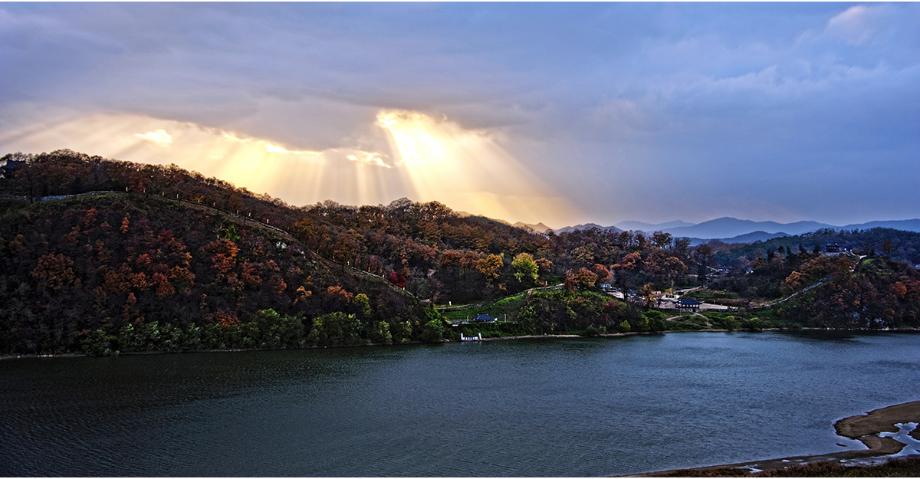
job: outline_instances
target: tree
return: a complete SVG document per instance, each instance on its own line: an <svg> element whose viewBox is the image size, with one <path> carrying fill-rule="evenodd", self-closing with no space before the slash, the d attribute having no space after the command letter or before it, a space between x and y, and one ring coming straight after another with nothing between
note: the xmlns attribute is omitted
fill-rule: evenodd
<svg viewBox="0 0 920 479"><path fill-rule="evenodd" d="M605 283L611 280L612 275L608 268L602 264L598 263L593 266L592 270L597 276L597 282Z"/></svg>
<svg viewBox="0 0 920 479"><path fill-rule="evenodd" d="M803 286L803 282L804 278L801 272L796 271L792 271L784 280L784 284L789 290L793 291L797 290Z"/></svg>
<svg viewBox="0 0 920 479"><path fill-rule="evenodd" d="M394 324L392 335L394 342L398 344L405 344L411 342L413 333L413 327L411 322L407 321L402 321Z"/></svg>
<svg viewBox="0 0 920 479"><path fill-rule="evenodd" d="M393 338L390 329L390 324L385 321L379 321L374 324L374 327L369 336L370 336L371 341L377 344L383 344L387 345L392 344Z"/></svg>
<svg viewBox="0 0 920 479"><path fill-rule="evenodd" d="M353 301L357 310L357 314L360 320L366 320L371 317L372 311L370 303L369 298L366 293L359 293L355 295Z"/></svg>
<svg viewBox="0 0 920 479"><path fill-rule="evenodd" d="M493 254L489 254L476 262L475 266L477 271L485 277L489 282L493 282L499 278L503 264L503 259L501 255Z"/></svg>
<svg viewBox="0 0 920 479"><path fill-rule="evenodd" d="M571 291L593 289L597 280L597 275L589 269L583 267L575 271L570 270L566 272L565 279L565 287Z"/></svg>
<svg viewBox="0 0 920 479"><path fill-rule="evenodd" d="M31 275L38 283L40 287L46 287L53 290L59 290L74 284L77 279L73 270L74 264L73 260L63 254L60 253L56 254L48 254L44 255L39 258L35 267L32 271Z"/></svg>
<svg viewBox="0 0 920 479"><path fill-rule="evenodd" d="M652 241L655 246L660 249L663 249L670 245L672 241L672 234L665 232L655 232L652 237Z"/></svg>
<svg viewBox="0 0 920 479"><path fill-rule="evenodd" d="M656 291L651 283L645 283L642 287L640 292L644 302L645 308L650 308L655 302L657 298Z"/></svg>
<svg viewBox="0 0 920 479"><path fill-rule="evenodd" d="M893 242L889 239L885 239L883 242L882 249L884 254L886 258L891 256L891 255L894 250Z"/></svg>
<svg viewBox="0 0 920 479"><path fill-rule="evenodd" d="M616 282L622 291L624 296L624 300L628 300L628 290L633 274L639 269L641 260L641 254L637 252L632 252L625 255L619 263L613 265L613 269L615 272L615 276Z"/></svg>
<svg viewBox="0 0 920 479"><path fill-rule="evenodd" d="M534 258L530 253L522 252L515 256L511 262L511 266L513 271L513 275L518 282L527 285L533 284L537 281L539 272L539 267Z"/></svg>
<svg viewBox="0 0 920 479"><path fill-rule="evenodd" d="M547 278L547 276L551 274L553 269L553 262L545 258L541 257L536 260L536 262L539 268L539 274L545 281Z"/></svg>
<svg viewBox="0 0 920 479"><path fill-rule="evenodd" d="M697 274L698 279L701 284L705 284L707 282L709 265L712 255L712 248L708 244L704 244L697 247L695 255L698 267ZM768 254L768 261L772 259L773 251L769 249Z"/></svg>
<svg viewBox="0 0 920 479"><path fill-rule="evenodd" d="M665 261L665 268L669 287L673 289L675 278L680 275L682 275L687 271L687 267L684 262L680 260L677 256L669 256Z"/></svg>
<svg viewBox="0 0 920 479"><path fill-rule="evenodd" d="M256 321L252 323L257 325L261 342L260 347L278 348L289 347L299 347L304 336L304 326L301 318L297 316L280 314L276 310L269 308L270 309L259 310L256 315Z"/></svg>
<svg viewBox="0 0 920 479"><path fill-rule="evenodd" d="M429 343L435 343L442 342L445 329L443 320L437 319L432 319L423 324L419 337L421 341Z"/></svg>
<svg viewBox="0 0 920 479"><path fill-rule="evenodd" d="M335 312L316 317L313 321L312 329L307 338L316 345L355 345L361 343L360 333L361 325L354 314L349 314L341 312Z"/></svg>
<svg viewBox="0 0 920 479"><path fill-rule="evenodd" d="M83 350L87 355L96 356L107 356L112 353L111 344L114 338L106 333L104 329L97 329L86 334L81 345Z"/></svg>
<svg viewBox="0 0 920 479"><path fill-rule="evenodd" d="M685 259L689 258L689 248L690 242L688 238L679 238L674 241L674 246L673 250L674 254L680 258Z"/></svg>

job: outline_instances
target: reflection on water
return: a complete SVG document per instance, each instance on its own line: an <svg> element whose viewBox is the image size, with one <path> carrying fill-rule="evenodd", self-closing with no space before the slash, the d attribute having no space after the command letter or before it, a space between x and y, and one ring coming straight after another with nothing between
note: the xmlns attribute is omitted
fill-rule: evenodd
<svg viewBox="0 0 920 479"><path fill-rule="evenodd" d="M835 419L918 398L915 366L920 358L920 336L898 335L857 336L843 341L767 333L693 333L629 338L475 343L434 346L297 351L131 356L104 359L0 360L0 473L7 475L61 474L76 475L609 475L833 451L839 441L831 426Z"/></svg>

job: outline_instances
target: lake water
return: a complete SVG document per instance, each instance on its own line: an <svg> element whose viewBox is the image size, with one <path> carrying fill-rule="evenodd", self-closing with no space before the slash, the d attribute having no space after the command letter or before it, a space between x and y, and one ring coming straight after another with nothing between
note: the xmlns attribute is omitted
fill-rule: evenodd
<svg viewBox="0 0 920 479"><path fill-rule="evenodd" d="M676 333L632 338L522 341L328 350L128 356L117 358L67 358L0 361L0 475L313 475L336 476L389 475L599 475L622 474L840 450L832 425L836 419L920 397L920 335L882 335L833 340L769 333Z"/></svg>

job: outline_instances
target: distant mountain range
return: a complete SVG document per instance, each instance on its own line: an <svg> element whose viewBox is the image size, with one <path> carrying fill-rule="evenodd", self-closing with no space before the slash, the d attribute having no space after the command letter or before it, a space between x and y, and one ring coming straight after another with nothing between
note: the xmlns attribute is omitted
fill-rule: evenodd
<svg viewBox="0 0 920 479"><path fill-rule="evenodd" d="M734 244L742 244L753 243L759 241L768 241L775 238L785 237L790 235L782 232L778 233L770 233L762 231L756 231L728 238L721 238L715 239L723 243ZM694 246L715 240L711 238L689 238L691 246Z"/></svg>
<svg viewBox="0 0 920 479"><path fill-rule="evenodd" d="M676 237L684 237L710 239L717 238L730 238L759 231L767 233L785 233L791 235L801 234L826 228L835 228L833 225L811 221L801 221L789 223L780 223L772 221L756 221L727 217L723 217L691 225L664 229Z"/></svg>
<svg viewBox="0 0 920 479"><path fill-rule="evenodd" d="M599 230L618 232L623 230L615 226L603 226L593 223L586 223L577 225L564 227L554 230L557 233L564 233L568 232L584 230L593 229L601 229Z"/></svg>
<svg viewBox="0 0 920 479"><path fill-rule="evenodd" d="M680 220L676 220L655 224L638 221L621 221L615 225L618 229L625 230L650 231L661 231L666 229L690 226L694 224Z"/></svg>
<svg viewBox="0 0 920 479"><path fill-rule="evenodd" d="M534 232L539 233L547 233L553 230L552 228L546 225L541 222L534 224L529 224L521 222L517 222L512 225L513 226Z"/></svg>
<svg viewBox="0 0 920 479"><path fill-rule="evenodd" d="M591 223L565 227L554 230L558 233L594 228L611 231L634 230L647 232L664 231L675 237L691 238L694 242L701 242L705 240L718 239L728 243L744 243L768 240L777 237L802 234L824 229L847 230L862 230L874 228L889 228L905 231L920 232L920 219L890 220L873 221L857 224L835 225L813 221L800 221L788 223L781 223L773 221L755 221L730 217L722 217L695 224L678 220L655 224L638 221L623 221L611 226L603 226Z"/></svg>

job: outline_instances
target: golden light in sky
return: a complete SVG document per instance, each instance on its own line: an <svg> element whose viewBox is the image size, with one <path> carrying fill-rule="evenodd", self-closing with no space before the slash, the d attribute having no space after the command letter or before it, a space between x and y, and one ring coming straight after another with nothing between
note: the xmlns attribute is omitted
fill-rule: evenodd
<svg viewBox="0 0 920 479"><path fill-rule="evenodd" d="M384 110L377 114L377 125L386 131L399 167L413 189L413 197L423 201L440 201L455 209L502 219L513 219L527 222L557 221L572 211L565 198L550 195L550 189L504 149L493 135L487 132L466 129L446 119L437 119L418 112L399 110Z"/></svg>
<svg viewBox="0 0 920 479"><path fill-rule="evenodd" d="M267 193L297 206L330 199L346 204L384 204L403 196L419 201L439 201L456 210L511 221L561 221L570 211L565 201L550 194L544 185L502 148L492 133L466 129L453 122L410 111L384 110L377 114L375 123L368 125L368 132L378 137L379 151L345 146L321 150L304 149L231 131L205 127L198 124L129 114L99 114L83 116L10 130L0 134L0 147L5 151L40 152L63 148L116 159L156 164L173 164L228 181L257 193Z"/></svg>

